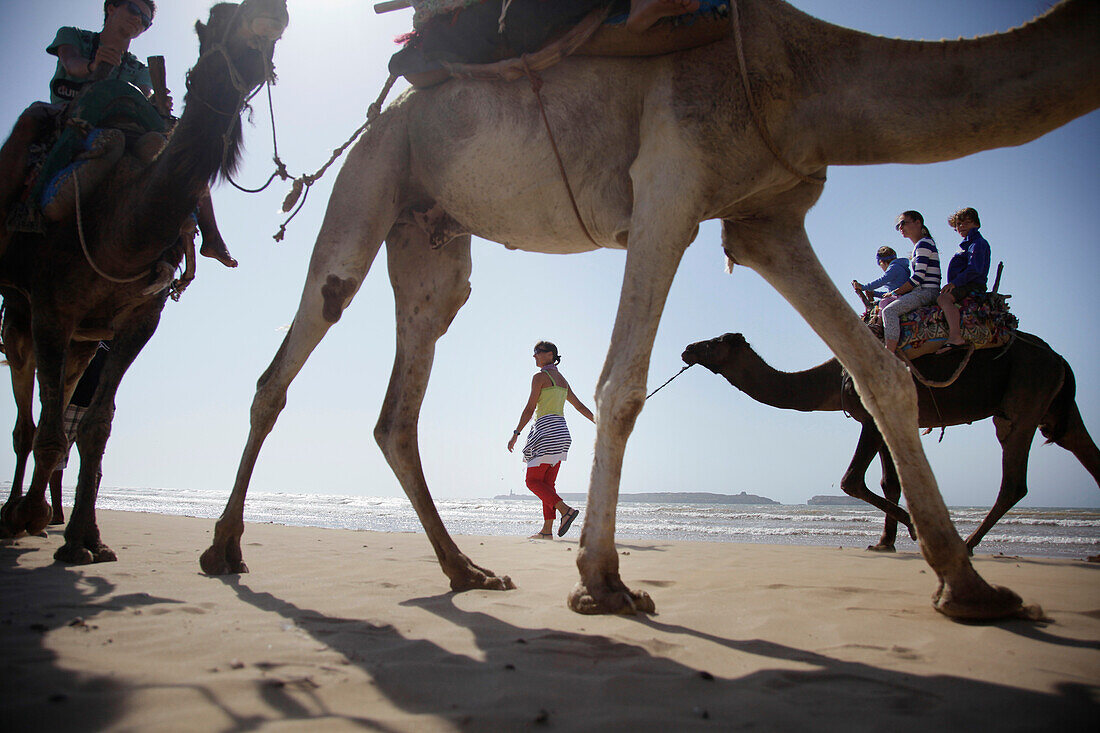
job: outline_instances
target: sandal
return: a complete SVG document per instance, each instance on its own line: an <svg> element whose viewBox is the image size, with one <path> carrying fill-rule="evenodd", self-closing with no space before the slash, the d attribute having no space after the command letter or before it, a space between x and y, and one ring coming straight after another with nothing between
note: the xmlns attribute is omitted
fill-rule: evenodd
<svg viewBox="0 0 1100 733"><path fill-rule="evenodd" d="M553 532L544 533L540 532L527 538L533 540L537 539L542 540L549 539L553 539Z"/></svg>
<svg viewBox="0 0 1100 733"><path fill-rule="evenodd" d="M561 523L557 531L558 536L561 537L565 535L573 522L579 515L579 510L574 508L562 516Z"/></svg>

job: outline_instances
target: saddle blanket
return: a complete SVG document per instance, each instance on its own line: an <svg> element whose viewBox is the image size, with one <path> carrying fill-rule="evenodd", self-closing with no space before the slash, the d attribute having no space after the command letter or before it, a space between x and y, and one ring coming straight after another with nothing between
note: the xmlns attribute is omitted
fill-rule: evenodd
<svg viewBox="0 0 1100 733"><path fill-rule="evenodd" d="M1009 295L985 292L971 294L960 303L962 333L965 339L977 349L997 347L1007 343L1018 326L1018 320L1008 309L1007 299ZM911 358L931 351L948 338L948 327L941 308L935 304L916 309L902 317L898 349ZM882 320L877 304L868 315L867 322L874 332L881 338L882 334Z"/></svg>

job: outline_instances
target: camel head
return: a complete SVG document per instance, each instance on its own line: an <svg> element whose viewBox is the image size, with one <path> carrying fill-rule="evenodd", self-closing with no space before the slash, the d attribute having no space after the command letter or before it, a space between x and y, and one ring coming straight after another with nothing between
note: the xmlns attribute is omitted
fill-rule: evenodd
<svg viewBox="0 0 1100 733"><path fill-rule="evenodd" d="M727 333L722 336L708 340L692 343L682 352L682 359L687 365L701 364L717 374L723 364L730 362L738 353L748 347L748 343L741 333Z"/></svg>
<svg viewBox="0 0 1100 733"><path fill-rule="evenodd" d="M241 4L219 3L212 6L207 23L196 22L195 29L200 41L200 58L188 74L185 103L198 100L200 105L220 114L229 130L231 141L231 154L227 156L221 171L222 175L233 172L237 166L241 135L239 114L247 96L261 84L275 79L273 59L274 47L288 24L289 18L285 0L245 0Z"/></svg>

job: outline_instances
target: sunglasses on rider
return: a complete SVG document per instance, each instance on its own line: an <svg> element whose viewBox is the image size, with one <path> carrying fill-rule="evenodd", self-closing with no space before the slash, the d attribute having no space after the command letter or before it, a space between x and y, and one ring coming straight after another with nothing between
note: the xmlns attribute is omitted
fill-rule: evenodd
<svg viewBox="0 0 1100 733"><path fill-rule="evenodd" d="M129 13L139 18L144 28L147 29L152 25L153 19L151 15L145 13L136 3L131 0L118 0L111 4L116 7L123 6Z"/></svg>

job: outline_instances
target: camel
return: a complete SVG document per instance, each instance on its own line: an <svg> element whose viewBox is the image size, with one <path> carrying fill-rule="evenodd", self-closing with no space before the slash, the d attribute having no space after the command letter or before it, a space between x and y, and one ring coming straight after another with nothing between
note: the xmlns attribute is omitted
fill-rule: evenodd
<svg viewBox="0 0 1100 733"><path fill-rule="evenodd" d="M241 546L245 497L258 454L286 401L287 389L321 339L350 304L383 243L396 302L397 345L392 375L373 435L410 500L453 590L511 588L511 580L480 567L458 549L439 517L423 474L416 434L436 344L470 294L471 234L522 251L566 254L604 248L627 249L624 280L609 349L596 392L597 432L585 519L577 560L580 579L567 601L579 613L653 612L653 600L622 581L614 541L615 511L625 445L643 405L654 335L679 260L704 220L721 219L727 257L758 272L793 305L850 371L894 458L926 559L939 578L932 605L951 618L995 618L1020 612L1022 600L1009 589L991 587L977 573L949 518L916 432L917 397L903 365L883 351L834 286L812 250L804 228L805 213L819 199L827 166L933 162L1027 142L1100 105L1099 5L1093 0L1068 0L1021 29L978 39L928 43L886 39L827 24L779 0L738 0L729 37L692 50L648 58L571 57L541 73L541 99L577 204L574 211L530 84L457 80L404 93L376 119L350 153L333 187L291 328L258 383L250 414L250 429L231 493L200 566L210 575L246 572Z"/></svg>
<svg viewBox="0 0 1100 733"><path fill-rule="evenodd" d="M1046 439L1072 452L1100 485L1100 451L1087 431L1075 400L1075 377L1068 363L1040 338L1020 331L1012 342L1003 347L977 350L958 378L947 387L934 389L913 380L917 391L919 426L929 428L965 424L992 417L1002 450L1002 481L994 507L964 543L971 553L997 521L1027 494L1026 469L1032 440L1037 427ZM809 370L789 373L771 368L752 348L741 334L732 333L689 345L681 356L687 365L701 364L756 400L783 409L805 411L845 411L863 426L855 453L840 483L844 492L886 512L886 521L881 539L868 550L894 552L898 521L915 534L909 514L898 505L901 490L891 457L874 422L839 361L835 357ZM928 355L914 360L915 367L926 377L956 369L957 357ZM877 452L883 469L882 498L868 490L865 481L866 470Z"/></svg>
<svg viewBox="0 0 1100 733"><path fill-rule="evenodd" d="M12 534L40 532L50 521L50 507L44 496L47 482L67 445L61 422L64 407L99 340L111 340L112 348L97 393L78 431L81 465L73 510L65 532L65 543L54 555L59 561L83 563L115 560L115 553L101 540L93 509L101 475L101 463L114 412L114 397L124 373L155 331L166 299L171 270L184 257L179 232L214 179L235 169L241 146L240 110L247 95L270 77L274 45L288 23L285 0L245 0L239 5L223 2L212 6L207 24L196 23L201 56L189 74L184 111L168 143L149 132L116 151L115 164L92 190L83 190L77 215L48 224L44 235L13 233L0 262L0 289L9 307L29 315L32 354L24 352L18 373L37 373L41 405L40 420L33 442L35 468L25 497L15 487L3 510L4 528ZM29 400L30 378L18 380L26 394L16 397L21 409Z"/></svg>

